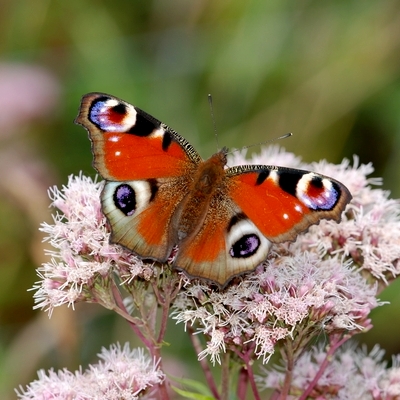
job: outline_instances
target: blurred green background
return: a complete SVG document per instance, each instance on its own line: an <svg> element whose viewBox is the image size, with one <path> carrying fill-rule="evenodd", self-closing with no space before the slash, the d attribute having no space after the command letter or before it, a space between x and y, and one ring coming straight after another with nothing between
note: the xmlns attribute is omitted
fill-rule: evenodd
<svg viewBox="0 0 400 400"><path fill-rule="evenodd" d="M48 186L66 184L68 175L81 172L92 175L90 143L84 130L73 124L82 94L91 91L104 91L125 99L154 115L182 134L206 157L216 151L216 145L207 98L208 92L214 96L214 111L220 145L239 148L292 132L294 137L280 144L310 162L324 158L333 163L358 155L363 163L373 162L376 170L374 176L384 176L384 188L391 191L393 197L400 197L400 16L399 0L278 1L178 0L98 1L0 0L0 269L0 399L16 398L12 388L35 379L37 369L86 366L102 346L117 341L133 340L125 323L99 307L82 304L75 311L65 308L56 311L50 321L45 313L32 310L32 292L27 292L36 279L35 269L45 259L38 226L43 220L51 221L46 191ZM379 343L391 354L400 352L400 324L393 324L400 316L399 285L393 285L380 296L393 302L373 313L375 329L358 338L369 345ZM189 346L179 326L171 336L171 374L188 376Z"/></svg>

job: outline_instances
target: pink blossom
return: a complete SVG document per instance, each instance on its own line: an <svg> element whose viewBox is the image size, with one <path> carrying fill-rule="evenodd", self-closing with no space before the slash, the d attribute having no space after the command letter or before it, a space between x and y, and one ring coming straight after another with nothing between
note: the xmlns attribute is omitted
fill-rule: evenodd
<svg viewBox="0 0 400 400"><path fill-rule="evenodd" d="M224 335L224 346L231 345L235 348L237 337L241 337L243 342L254 342L256 346L256 354L266 362L274 351L276 343L281 339L292 336L294 331L299 333L306 328L308 335L317 334L323 328L327 331L361 331L371 326L367 316L370 310L379 304L376 299L376 286L370 286L355 269L350 268L349 263L343 263L338 256L323 259L317 253L299 252L290 256L271 257L265 265L263 270L249 276L238 284L228 287L225 291L215 292L203 285L193 285L187 292L182 291L174 305L173 317L179 322L193 325L197 319L197 330L207 335L223 327L227 330ZM213 356L213 360L218 360L215 354L215 344L208 343L202 355L208 353ZM242 304L241 309L237 308L236 304ZM208 301L197 299L207 297ZM218 349L223 352L223 346Z"/></svg>
<svg viewBox="0 0 400 400"><path fill-rule="evenodd" d="M333 400L366 400L381 399L396 400L400 395L400 387L399 383L400 371L398 357L394 357L392 365L389 369L387 363L383 361L384 352L376 345L369 354L363 349L356 349L352 346L348 346L336 352L318 382L309 398ZM313 380L327 354L320 346L314 346L311 350L303 353L298 359L294 367L290 399L298 398L298 394L302 393ZM271 367L264 369L263 375L257 378L259 387L264 389L269 388L280 390L284 379L284 371L279 368Z"/></svg>
<svg viewBox="0 0 400 400"><path fill-rule="evenodd" d="M164 374L158 367L158 362L150 359L141 348L130 350L128 342L122 349L119 344L113 345L108 349L103 348L99 356L102 360L95 364L90 365L86 371L79 370L72 373L65 369L57 372L50 370L46 373L43 369L38 372L38 379L30 383L25 389L21 388L17 393L19 400L48 400L53 399L68 400L72 399L83 400L98 399L121 400L135 400L139 396L151 392L152 386L162 383L165 378Z"/></svg>
<svg viewBox="0 0 400 400"><path fill-rule="evenodd" d="M16 133L20 130L22 125L32 121L32 119L48 116L50 113L54 113L54 109L58 103L60 88L58 83L54 76L46 69L36 65L12 63L3 63L0 63L0 108L2 111L0 117L0 135L5 136Z"/></svg>
<svg viewBox="0 0 400 400"><path fill-rule="evenodd" d="M38 274L41 280L37 282L33 289L37 291L34 296L37 308L45 309L50 315L55 307L65 304L73 306L75 302L95 300L95 293L93 288L97 280L107 279L112 272L117 266L121 277L129 282L136 276L142 276L149 279L153 272L152 266L146 265L140 260L128 251L117 245L110 244L109 239L110 233L101 210L100 198L103 182L99 183L81 175L76 177L71 176L67 185L60 190L55 187L49 190L52 205L59 210L53 218L54 224L42 224L41 230L48 235L45 239L54 249L47 252L51 260L38 268ZM103 295L107 296L106 290Z"/></svg>
<svg viewBox="0 0 400 400"><path fill-rule="evenodd" d="M336 166L323 161L306 166L294 155L274 146L263 150L253 161L262 164L286 165L315 171L340 179L350 190L354 198L343 214L341 223L324 220L298 236L295 242L276 245L266 260L251 273L236 279L224 290L218 291L207 283L183 277L183 284L177 296L171 299L173 318L206 337L207 345L199 352L199 358L209 357L214 362L220 362L222 353L231 351L242 357L252 352L266 363L277 346L283 346L285 341L298 337L305 337L297 351L322 330L329 334L354 334L372 328L367 314L375 307L381 304L376 298L378 290L399 274L400 244L400 202L389 199L387 192L370 186L380 182L367 176L373 171L371 165L359 165L356 158L352 167L347 160ZM135 281L145 289L150 281L156 287L160 270L154 263L144 262L119 246L109 243L109 228L101 211L100 194L103 185L81 175L69 179L68 185L61 190L54 188L51 192L53 204L60 211L54 218L54 224L41 226L48 235L47 240L54 250L48 252L52 259L38 270L40 281L35 285L37 307L46 309L50 314L54 307L64 304L74 305L75 301L114 300L106 287L106 280L117 275L129 294ZM179 274L165 265L161 274ZM127 296L124 301L130 311L135 305ZM247 162L235 153L236 160L230 164ZM98 291L104 286L103 292Z"/></svg>

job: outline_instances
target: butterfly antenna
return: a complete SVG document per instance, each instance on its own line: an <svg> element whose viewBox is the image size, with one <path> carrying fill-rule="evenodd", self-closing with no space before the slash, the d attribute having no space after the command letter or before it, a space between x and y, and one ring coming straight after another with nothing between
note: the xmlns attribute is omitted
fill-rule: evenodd
<svg viewBox="0 0 400 400"><path fill-rule="evenodd" d="M219 142L218 137L216 126L216 125L213 108L213 102L212 95L210 94L208 94L208 99L210 110L213 126L213 127L215 138L217 145L217 149L220 150Z"/></svg>
<svg viewBox="0 0 400 400"><path fill-rule="evenodd" d="M273 139L261 142L246 146L244 146L238 149L235 149L227 153L228 154L232 154L237 151L242 151L240 150L247 149L253 147L258 146L269 143L279 140L288 138L289 137L293 136L293 133L287 133L283 135Z"/></svg>

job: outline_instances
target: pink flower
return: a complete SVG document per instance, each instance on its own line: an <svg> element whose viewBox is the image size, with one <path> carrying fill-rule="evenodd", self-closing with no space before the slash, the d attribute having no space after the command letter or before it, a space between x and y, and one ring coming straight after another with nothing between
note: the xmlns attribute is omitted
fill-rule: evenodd
<svg viewBox="0 0 400 400"><path fill-rule="evenodd" d="M19 399L24 400L54 399L67 400L71 399L84 400L97 399L120 400L133 400L150 392L152 387L163 382L165 378L164 374L158 367L158 362L150 359L141 348L130 350L128 342L122 349L119 344L111 345L109 349L104 348L98 356L103 360L91 366L85 371L80 370L73 373L65 369L57 372L50 370L46 373L43 369L38 372L38 379L29 384L25 389L21 388L17 393Z"/></svg>
<svg viewBox="0 0 400 400"><path fill-rule="evenodd" d="M399 358L395 357L389 369L387 363L383 361L384 352L376 345L368 355L364 349L358 349L348 346L340 350L331 358L329 364L313 389L312 394L306 398L345 400L352 400L383 399L394 400L400 397L400 388L399 381L400 377ZM298 359L294 367L290 398L297 398L308 386L312 382L327 354L320 346L314 346L311 350L303 353ZM256 378L261 389L272 388L280 390L284 379L284 371L271 367L263 370L263 375Z"/></svg>
<svg viewBox="0 0 400 400"><path fill-rule="evenodd" d="M381 182L367 177L373 170L371 165L359 165L356 158L352 168L346 160L340 165L333 165L324 161L310 165L302 164L300 159L276 146L270 146L252 159L252 163L285 166L310 170L334 177L344 183L353 195L353 200L342 216L340 225L333 221L324 220L299 236L295 242L276 245L264 265L235 285L230 285L225 291L215 292L203 284L191 286L180 293L174 305L173 317L179 322L197 326L197 330L208 336L224 327L224 346L219 347L220 352L235 348L238 343L255 343L255 353L267 362L279 340L296 336L306 332L310 338L321 329L331 333L349 331L354 333L372 328L367 314L380 303L376 299L377 290L400 274L400 209L399 202L388 198L388 193L370 186ZM208 352L213 361L218 360L215 343L211 340L201 354L202 358ZM247 163L241 154L235 153L228 165Z"/></svg>
<svg viewBox="0 0 400 400"><path fill-rule="evenodd" d="M225 291L216 292L204 285L193 284L187 291L181 292L173 306L173 318L180 322L192 325L197 322L198 331L212 338L201 355L209 354L213 360L219 361L216 352L224 352L226 347L235 348L238 342L244 344L254 342L256 354L266 362L274 352L275 346L280 339L295 337L305 331L310 338L324 329L329 332L346 331L360 331L370 328L368 312L379 304L376 299L376 286L370 286L360 274L337 256L325 259L316 253L300 252L288 256L272 256L263 267L236 285L229 286ZM213 338L214 332L224 329L223 340L216 342Z"/></svg>
<svg viewBox="0 0 400 400"><path fill-rule="evenodd" d="M114 268L118 268L118 273L129 282L135 276L143 276L146 280L152 275L153 271L150 266L144 265L142 261L120 246L109 243L110 232L106 224L106 219L101 211L100 195L103 185L81 175L76 177L71 176L67 185L60 190L55 187L49 191L53 206L60 211L53 217L54 224L42 224L41 230L49 235L44 239L55 249L47 252L52 259L38 268L38 274L41 279L33 286L36 291L34 296L37 308L45 309L50 315L55 307L65 304L73 306L76 301L95 301L97 296L104 295L103 301L112 300L107 291L105 281L111 275ZM95 284L103 281L104 291L100 293L94 290ZM101 288L102 284L97 284L95 288Z"/></svg>
<svg viewBox="0 0 400 400"><path fill-rule="evenodd" d="M58 103L60 88L58 83L48 70L39 66L26 64L8 63L0 63L0 108L2 111L0 117L0 134L4 136L16 133L21 129L21 125L26 124L37 118L43 118L54 112L54 108Z"/></svg>
<svg viewBox="0 0 400 400"><path fill-rule="evenodd" d="M352 335L370 328L369 311L380 304L375 297L380 288L399 274L400 244L400 223L399 202L388 199L388 193L369 186L379 182L366 176L372 172L371 165L350 166L348 160L336 166L325 162L305 166L293 155L274 146L264 150L254 161L261 164L287 165L316 171L341 180L352 191L353 199L343 214L341 224L324 220L299 236L295 242L276 245L266 261L252 273L236 279L224 291L216 291L209 284L187 279L176 297L171 298L174 319L194 328L206 337L207 344L199 354L199 359L209 355L213 362L219 362L221 353L232 351L241 356L252 351L266 363L276 347L286 340L300 336L305 337L298 350L323 329L330 334L348 332ZM114 300L106 284L117 275L128 293L132 292L132 282L138 282L146 290L149 280L155 289L160 282L154 274L162 272L150 263L143 262L122 247L109 243L109 228L101 211L100 194L103 185L81 175L69 179L68 185L61 190L54 188L51 192L53 205L61 211L54 218L54 224L41 226L48 235L47 241L55 249L48 252L52 259L38 270L40 280L35 286L36 307L45 309L51 314L54 307L64 304L74 305L75 301L95 301L112 305ZM128 295L124 301L131 311L136 307L133 300ZM236 161L228 164L247 162L235 153ZM155 293L152 300L162 302L162 295ZM165 266L164 274L178 274Z"/></svg>

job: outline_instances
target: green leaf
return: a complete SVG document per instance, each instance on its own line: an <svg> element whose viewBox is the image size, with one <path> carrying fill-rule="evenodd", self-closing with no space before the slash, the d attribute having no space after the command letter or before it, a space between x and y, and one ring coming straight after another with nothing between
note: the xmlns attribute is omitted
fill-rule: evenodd
<svg viewBox="0 0 400 400"><path fill-rule="evenodd" d="M182 389L175 386L171 386L173 390L182 396L186 398L200 400L214 400L215 398L211 393L208 387L204 384L195 380L185 378L181 378L173 377L172 380L176 382L180 383L187 388L194 390L192 391Z"/></svg>
<svg viewBox="0 0 400 400"><path fill-rule="evenodd" d="M206 395L198 393L192 392L185 390L183 390L171 385L171 387L174 391L180 395L185 398L199 400L215 400L215 397L210 395Z"/></svg>

